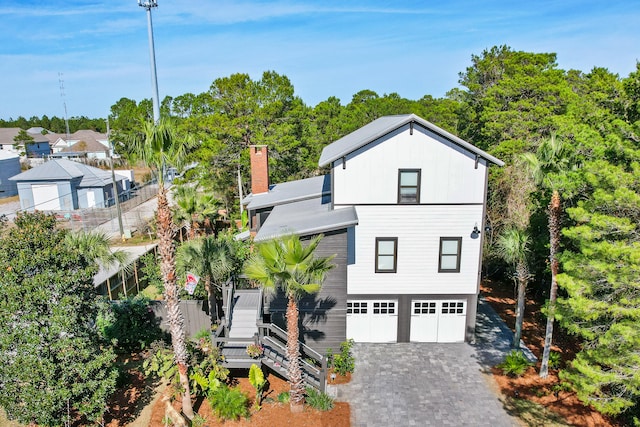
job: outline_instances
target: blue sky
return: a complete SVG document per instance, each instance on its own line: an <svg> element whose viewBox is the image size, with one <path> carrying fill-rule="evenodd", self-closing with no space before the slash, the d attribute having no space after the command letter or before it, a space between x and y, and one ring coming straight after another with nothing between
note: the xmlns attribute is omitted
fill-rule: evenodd
<svg viewBox="0 0 640 427"><path fill-rule="evenodd" d="M242 72L257 80L266 69L288 76L301 98L310 106L335 95L346 105L359 90L370 89L381 95L394 92L413 100L428 94L438 98L458 85L458 74L470 65L471 56L493 46L505 44L516 50L557 53L559 68L589 71L595 66L604 67L626 78L640 58L640 3L636 0L605 1L601 0L521 1L516 0L388 1L363 1L159 0L153 16L160 98L207 91L214 79ZM62 73L68 116L107 117L111 106L122 97L138 100L151 97L151 91L146 14L135 0L76 0L24 1L0 0L0 118L65 115L58 76Z"/></svg>

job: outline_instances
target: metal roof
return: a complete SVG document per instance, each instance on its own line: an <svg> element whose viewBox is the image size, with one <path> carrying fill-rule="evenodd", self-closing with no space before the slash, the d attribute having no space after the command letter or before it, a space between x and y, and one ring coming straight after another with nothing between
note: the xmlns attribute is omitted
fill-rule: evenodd
<svg viewBox="0 0 640 427"><path fill-rule="evenodd" d="M64 181L71 180L75 178L82 178L78 187L101 187L112 183L112 178L111 173L97 168L80 163L64 159L50 160L36 167L9 178L11 181ZM127 178L122 176L116 175L116 181L121 181Z"/></svg>
<svg viewBox="0 0 640 427"><path fill-rule="evenodd" d="M242 200L247 204L247 209L255 210L265 207L274 206L311 198L319 197L323 195L329 195L331 191L329 175L315 177L272 185L267 193L255 194L251 194Z"/></svg>
<svg viewBox="0 0 640 427"><path fill-rule="evenodd" d="M327 146L323 150L319 162L320 167L327 165L336 160L351 153L375 140L384 136L397 129L410 123L414 123L426 129L443 137L481 157L499 166L503 166L505 163L480 149L414 114L408 114L406 115L383 116L349 134Z"/></svg>
<svg viewBox="0 0 640 427"><path fill-rule="evenodd" d="M314 198L276 206L271 213L254 238L257 242L271 239L290 234L305 235L317 234L357 225L358 220L355 208L351 207L332 210L330 203L324 202L322 197Z"/></svg>

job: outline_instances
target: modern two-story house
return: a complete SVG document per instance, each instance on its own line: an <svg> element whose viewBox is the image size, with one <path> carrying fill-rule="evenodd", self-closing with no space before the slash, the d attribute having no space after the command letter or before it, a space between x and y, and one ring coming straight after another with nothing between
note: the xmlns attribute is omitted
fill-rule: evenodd
<svg viewBox="0 0 640 427"><path fill-rule="evenodd" d="M480 278L486 203L488 169L491 164L502 166L502 161L419 117L414 114L382 117L325 147L320 157L319 166L331 169L328 175L274 185L268 183L268 155L265 147L251 146L252 174L252 193L243 201L250 214L250 226L256 242L291 233L306 237L322 233L326 236L318 249L321 254L336 254L336 268L330 272L320 294L302 301L300 307L304 340L315 349L337 348L337 344L348 337L360 342L460 342L473 340ZM266 301L264 315L275 323L284 323L285 299L277 296Z"/></svg>

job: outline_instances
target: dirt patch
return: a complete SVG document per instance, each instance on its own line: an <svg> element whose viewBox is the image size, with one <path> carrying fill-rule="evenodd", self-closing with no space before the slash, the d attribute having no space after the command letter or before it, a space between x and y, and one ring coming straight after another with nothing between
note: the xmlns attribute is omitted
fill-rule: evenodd
<svg viewBox="0 0 640 427"><path fill-rule="evenodd" d="M292 426L319 427L350 427L350 408L347 402L335 402L333 410L322 412L306 406L301 414L291 414L288 404L282 404L277 401L277 395L290 389L288 383L275 375L268 375L269 386L265 394L261 410L251 409L251 415L249 419L242 419L235 421L221 421L217 419L207 400L201 398L195 401L194 410L207 420L206 425L210 427L222 426L227 427L269 427ZM162 421L164 417L166 406L165 402L158 400L153 407L151 420L149 426L154 427L163 425ZM246 378L237 378L231 383L249 397L251 408L255 400L255 390ZM174 408L179 409L179 402L173 402Z"/></svg>
<svg viewBox="0 0 640 427"><path fill-rule="evenodd" d="M585 406L577 397L575 392L564 390L558 377L558 371L551 369L547 378L543 379L538 376L540 361L533 367L529 368L522 377L511 377L503 374L499 368L492 368L493 377L501 392L504 396L514 399L526 399L538 404L560 416L568 423L572 425L590 427L617 427L623 425L608 417L601 414L590 406ZM546 323L546 319L541 312L541 304L534 299L528 296L526 300L522 339L530 350L540 359L543 352ZM513 331L515 323L515 307L516 303L513 286L498 282L485 281L481 286L481 292L494 309ZM551 349L560 353L565 362L572 359L580 347L579 341L574 337L569 335L556 324L554 328L554 344Z"/></svg>

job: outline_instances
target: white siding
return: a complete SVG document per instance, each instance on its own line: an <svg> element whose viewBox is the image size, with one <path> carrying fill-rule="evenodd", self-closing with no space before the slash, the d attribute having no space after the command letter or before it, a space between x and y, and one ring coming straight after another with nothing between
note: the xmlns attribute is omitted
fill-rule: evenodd
<svg viewBox="0 0 640 427"><path fill-rule="evenodd" d="M471 233L475 224L481 229L483 205L426 206L408 205L397 205L393 206L356 206L359 223L355 230L355 264L348 265L348 294L475 294L477 290L477 282L479 266L479 255L483 236L473 239ZM398 237L398 257L396 273L375 273L375 237ZM441 237L462 237L460 273L438 273L439 243Z"/></svg>
<svg viewBox="0 0 640 427"><path fill-rule="evenodd" d="M376 203L380 204L397 203L399 169L421 169L421 203L483 203L486 168L486 161L482 158L475 169L475 155L440 137L415 126L412 136L407 126L397 131L346 156L346 166L344 170L342 160L334 161L333 174L333 194L335 204L363 204Z"/></svg>

